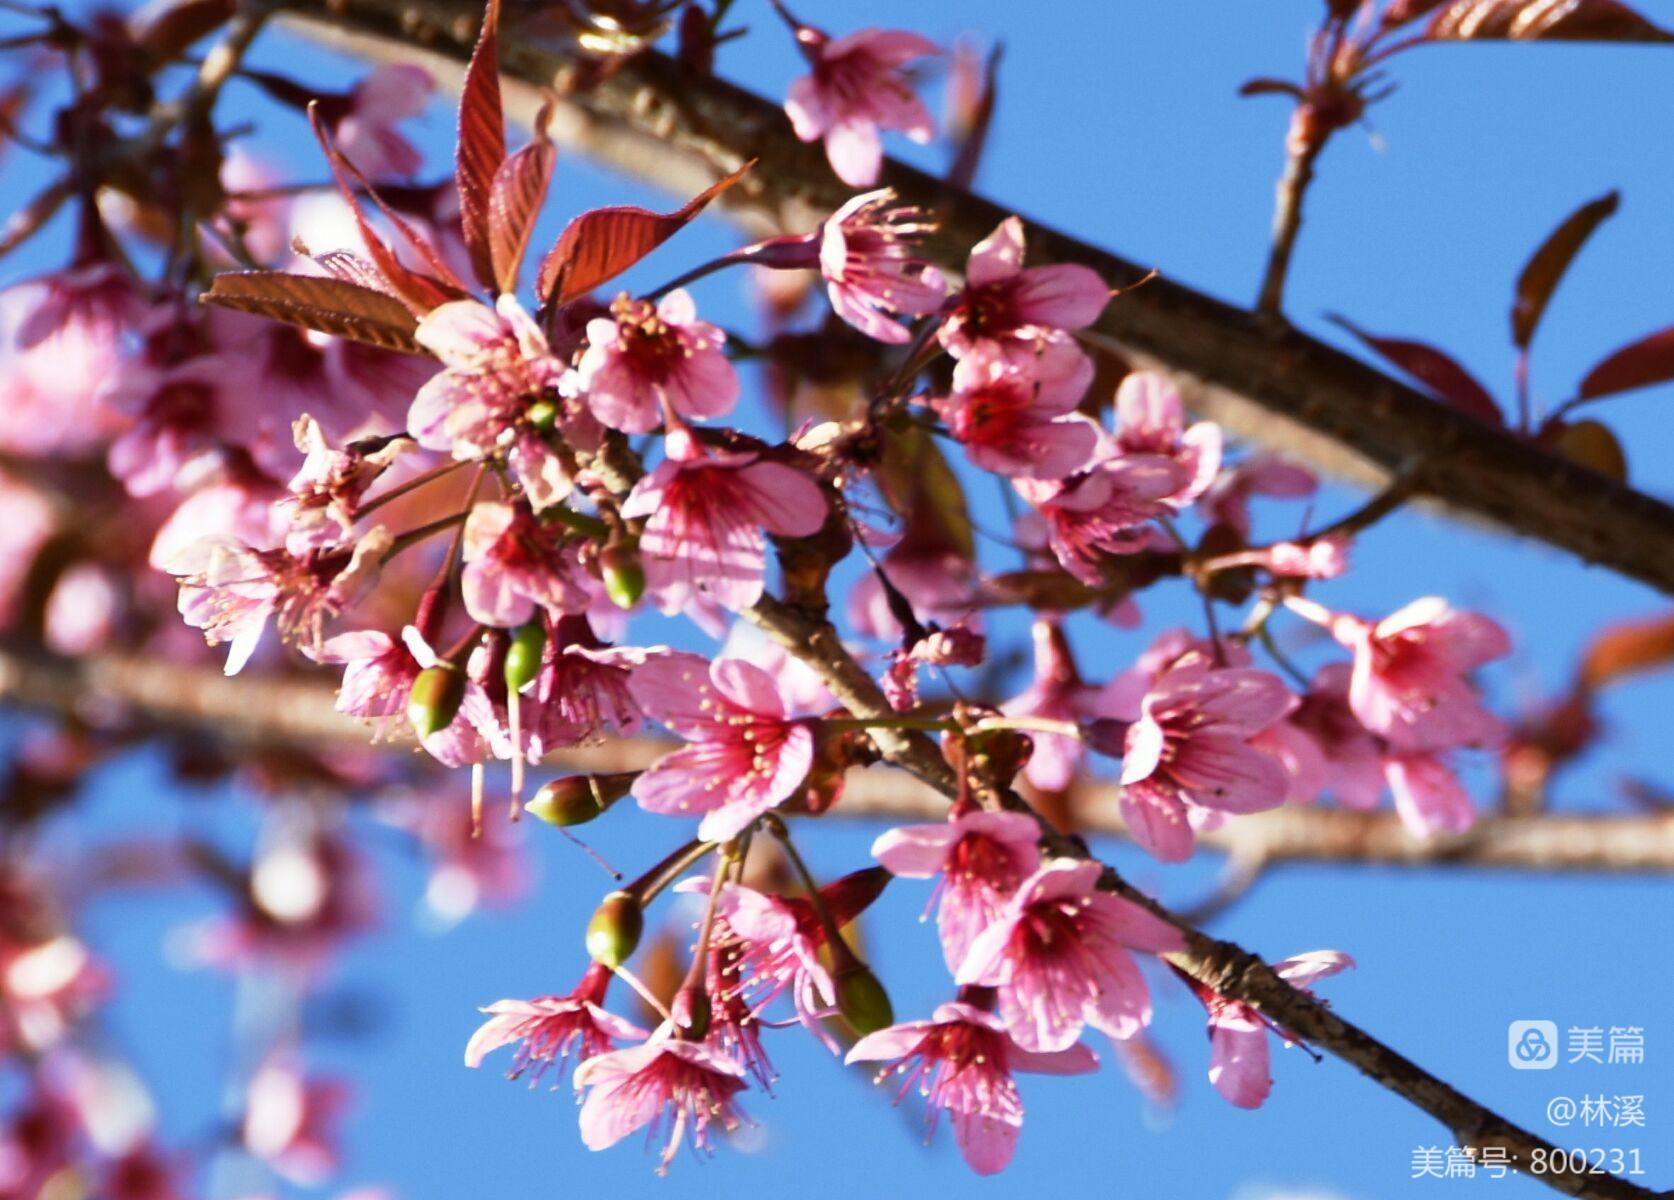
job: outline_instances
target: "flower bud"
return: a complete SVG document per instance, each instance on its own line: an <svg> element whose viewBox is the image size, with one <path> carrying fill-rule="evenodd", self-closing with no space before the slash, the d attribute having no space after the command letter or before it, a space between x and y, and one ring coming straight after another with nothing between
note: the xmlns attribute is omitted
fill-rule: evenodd
<svg viewBox="0 0 1674 1200"><path fill-rule="evenodd" d="M504 664L504 677L508 689L513 692L519 692L536 678L541 666L546 642L546 631L543 618L537 617L514 632L507 649Z"/></svg>
<svg viewBox="0 0 1674 1200"><path fill-rule="evenodd" d="M448 727L457 715L465 693L466 679L462 671L450 664L443 663L423 670L413 682L408 703L408 716L414 730L421 741Z"/></svg>
<svg viewBox="0 0 1674 1200"><path fill-rule="evenodd" d="M548 400L538 400L529 406L525 415L530 424L542 432L550 431L555 427L559 411L557 405Z"/></svg>
<svg viewBox="0 0 1674 1200"><path fill-rule="evenodd" d="M833 980L838 1009L854 1032L863 1037L893 1024L893 1010L888 994L873 972L863 963L856 960L852 965L838 972Z"/></svg>
<svg viewBox="0 0 1674 1200"><path fill-rule="evenodd" d="M606 896L587 926L585 942L589 955L593 960L613 969L621 966L633 954L643 931L644 919L641 901L629 891L615 891Z"/></svg>
<svg viewBox="0 0 1674 1200"><path fill-rule="evenodd" d="M670 1007L670 1013L675 1023L683 1032L683 1036L692 1040L700 1040L706 1036L712 1020L712 1006L706 989L700 984L683 985L674 997Z"/></svg>
<svg viewBox="0 0 1674 1200"><path fill-rule="evenodd" d="M628 792L637 776L637 772L572 776L551 780L542 785L524 808L529 814L551 825L565 827L584 824L598 817Z"/></svg>
<svg viewBox="0 0 1674 1200"><path fill-rule="evenodd" d="M635 547L625 544L613 543L606 546L599 556L605 590L612 602L622 609L632 609L639 601L645 588L645 575Z"/></svg>

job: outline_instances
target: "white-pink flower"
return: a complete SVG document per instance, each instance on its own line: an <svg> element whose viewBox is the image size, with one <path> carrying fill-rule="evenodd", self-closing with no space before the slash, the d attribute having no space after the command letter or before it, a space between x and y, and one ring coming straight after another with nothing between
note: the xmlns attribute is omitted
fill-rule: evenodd
<svg viewBox="0 0 1674 1200"><path fill-rule="evenodd" d="M1487 616L1454 610L1441 598L1429 597L1415 601L1375 624L1347 614L1333 614L1305 600L1293 599L1291 605L1298 613L1325 626L1339 642L1354 651L1354 665L1348 695L1350 707L1366 727L1403 751L1424 751L1495 743L1503 734L1503 724L1484 708L1468 673L1511 652L1510 640L1503 628Z"/></svg>
<svg viewBox="0 0 1674 1200"><path fill-rule="evenodd" d="M849 325L872 338L890 344L905 344L911 336L907 328L891 318L892 314L915 316L937 312L946 297L946 282L941 273L914 254L917 243L933 228L918 209L893 206L894 192L884 189L854 197L825 222L819 234L818 262L834 312Z"/></svg>
<svg viewBox="0 0 1674 1200"><path fill-rule="evenodd" d="M1012 215L972 250L968 260L964 290L953 299L948 317L938 331L942 343L954 357L965 357L981 342L993 342L1006 356L1028 360L1041 352L1048 343L1057 343L1080 353L1069 334L1093 323L1109 301L1110 288L1091 268L1076 264L1058 264L1024 269L1024 231L1021 219Z"/></svg>
<svg viewBox="0 0 1674 1200"><path fill-rule="evenodd" d="M578 365L578 387L594 416L604 425L630 433L650 433L670 414L669 427L674 428L678 418L699 419L723 416L733 408L739 393L739 380L724 351L725 332L699 319L689 293L677 288L653 306L649 301L634 301L623 295L612 306L612 317L591 319L586 327L588 346Z"/></svg>
<svg viewBox="0 0 1674 1200"><path fill-rule="evenodd" d="M1009 897L1040 865L1039 828L1033 819L1021 813L973 811L939 824L900 827L883 833L872 845L872 855L894 875L910 878L938 878L938 929L948 970L957 972L976 936L999 920Z"/></svg>
<svg viewBox="0 0 1674 1200"><path fill-rule="evenodd" d="M1187 977L1188 983L1207 1009L1211 1049L1209 1080L1219 1093L1233 1105L1251 1110L1260 1106L1271 1092L1269 1032L1276 1034L1289 1047L1291 1039L1248 1004L1220 996ZM1341 952L1326 950L1304 953L1273 964L1274 973L1306 992L1314 982L1355 966L1353 958Z"/></svg>
<svg viewBox="0 0 1674 1200"><path fill-rule="evenodd" d="M404 64L381 65L358 83L347 98L347 112L334 124L334 141L341 152L371 179L412 177L422 166L422 154L395 128L396 122L421 115L435 87L433 77L420 67Z"/></svg>
<svg viewBox="0 0 1674 1200"><path fill-rule="evenodd" d="M1135 903L1097 889L1101 868L1097 863L1057 859L1046 863L1013 894L1000 918L976 937L955 976L960 984L996 987L1000 1015L1013 1039L1024 1049L1047 1052L1068 1049L1088 1024L1115 1038L1128 1038L1150 1021L1151 1009L1148 989L1130 952L1160 954L1184 948L1180 932Z"/></svg>
<svg viewBox="0 0 1674 1200"><path fill-rule="evenodd" d="M1266 671L1244 668L1217 669L1194 660L1162 673L1144 699L1140 718L1127 731L1123 762L1121 810L1135 841L1163 861L1182 861L1190 855L1195 839L1189 819L1189 805L1226 813L1251 813L1283 805L1288 787L1287 771L1276 758L1250 744L1252 737L1284 718L1295 702L1280 680Z"/></svg>
<svg viewBox="0 0 1674 1200"><path fill-rule="evenodd" d="M1091 421L1075 412L1094 376L1091 361L1071 345L1053 342L1035 359L1009 358L994 345L984 343L960 360L952 373L953 393L933 400L931 404L975 466L1007 476L1043 480L1063 479L1087 466L1098 446L1098 431Z"/></svg>
<svg viewBox="0 0 1674 1200"><path fill-rule="evenodd" d="M846 1062L877 1061L887 1064L878 1074L880 1084L893 1075L901 1077L900 1097L916 1084L929 1105L928 1120L932 1130L941 1112L948 1113L960 1151L971 1168L984 1176L1002 1171L1013 1157L1025 1112L1013 1075L1014 1071L1065 1075L1092 1072L1099 1063L1094 1053L1082 1044L1047 1052L1028 1051L1015 1042L999 1019L967 1002L940 1004L931 1020L900 1023L864 1037L848 1051Z"/></svg>
<svg viewBox="0 0 1674 1200"><path fill-rule="evenodd" d="M916 59L938 55L941 47L916 33L896 30L865 29L837 40L784 14L792 25L798 43L811 67L811 73L792 82L784 105L799 139L807 143L824 138L828 159L837 176L852 187L869 187L876 182L882 162L880 130L899 130L915 142L926 143L933 137L936 124L901 68Z"/></svg>
<svg viewBox="0 0 1674 1200"><path fill-rule="evenodd" d="M630 678L629 688L646 715L685 739L688 744L661 757L634 782L633 793L643 809L669 815L702 815L698 837L721 843L737 835L765 812L792 797L812 765L814 738L807 724L788 718L785 704L771 676L751 664L733 658L710 662L695 654L673 653L651 658Z"/></svg>
<svg viewBox="0 0 1674 1200"><path fill-rule="evenodd" d="M1385 755L1383 762L1384 775L1392 793L1397 814L1410 834L1418 839L1427 839L1439 833L1459 834L1469 830L1477 816L1470 796L1446 762L1436 753L1397 752Z"/></svg>
<svg viewBox="0 0 1674 1200"><path fill-rule="evenodd" d="M1172 512L1167 499L1179 491L1186 476L1178 464L1166 458L1136 455L1112 457L1096 463L1087 471L1063 481L1015 479L1016 490L1035 507L1047 546L1064 569L1091 587L1103 582L1102 565L1107 557L1140 552L1150 544L1154 519Z"/></svg>
<svg viewBox="0 0 1674 1200"><path fill-rule="evenodd" d="M785 464L769 461L752 452L714 452L687 459L669 458L637 483L621 510L624 517L647 519L639 542L648 590L664 612L678 612L706 597L733 611L747 608L763 594L766 564L764 531L782 537L808 537L822 528L828 512L824 496L811 477Z"/></svg>
<svg viewBox="0 0 1674 1200"><path fill-rule="evenodd" d="M590 1150L604 1150L637 1130L650 1124L649 1139L660 1139L666 1120L668 1130L658 1173L665 1173L682 1141L689 1138L695 1150L710 1151L709 1129L716 1124L730 1133L744 1121L735 1099L745 1088L745 1067L714 1043L679 1040L667 1024L645 1043L591 1057L579 1065L574 1074L576 1087L586 1093L579 1118L582 1140Z"/></svg>
<svg viewBox="0 0 1674 1200"><path fill-rule="evenodd" d="M1210 421L1186 426L1181 398L1172 381L1160 372L1141 371L1128 374L1119 385L1116 398L1117 433L1116 444L1122 454L1155 455L1173 460L1181 466L1187 483L1169 499L1172 505L1183 508L1203 494L1213 482L1219 470L1222 454L1221 428Z"/></svg>
<svg viewBox="0 0 1674 1200"><path fill-rule="evenodd" d="M526 624L540 608L556 618L566 613L578 613L586 609L591 595L579 580L580 567L575 552L558 537L563 527L544 524L526 508L498 502L481 502L472 509L464 525L461 586L466 610L474 620L493 627L512 628Z"/></svg>
<svg viewBox="0 0 1674 1200"><path fill-rule="evenodd" d="M481 1009L490 1017L470 1038L464 1053L465 1066L476 1068L486 1055L509 1044L518 1044L508 1077L516 1079L528 1071L532 1083L539 1081L548 1069L556 1067L561 1077L573 1057L578 1064L613 1050L613 1041L642 1042L649 1034L602 1007L613 974L603 964L592 963L573 992L564 996L545 996L526 1001L501 1000Z"/></svg>
<svg viewBox="0 0 1674 1200"><path fill-rule="evenodd" d="M1034 679L1027 689L1001 706L1005 715L1076 721L1088 715L1099 690L1083 682L1061 625L1056 620L1038 619L1033 623ZM1085 744L1079 736L1033 731L1029 732L1034 748L1023 773L1031 785L1046 791L1062 791L1070 786L1085 757Z"/></svg>

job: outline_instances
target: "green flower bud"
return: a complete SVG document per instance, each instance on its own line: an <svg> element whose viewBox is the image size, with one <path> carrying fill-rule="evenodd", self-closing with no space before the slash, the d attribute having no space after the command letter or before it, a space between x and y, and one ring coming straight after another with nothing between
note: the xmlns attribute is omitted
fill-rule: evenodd
<svg viewBox="0 0 1674 1200"><path fill-rule="evenodd" d="M614 543L606 546L600 555L600 563L605 590L612 602L624 610L632 609L639 602L645 587L644 571L635 546Z"/></svg>
<svg viewBox="0 0 1674 1200"><path fill-rule="evenodd" d="M534 680L540 669L546 642L546 630L544 620L539 616L514 632L507 649L504 666L504 676L508 689L517 693Z"/></svg>
<svg viewBox="0 0 1674 1200"><path fill-rule="evenodd" d="M408 705L408 716L414 730L421 740L448 727L457 715L464 696L466 681L463 672L453 665L444 663L422 670L412 685Z"/></svg>
<svg viewBox="0 0 1674 1200"><path fill-rule="evenodd" d="M595 819L628 793L638 775L637 771L624 773L572 776L551 780L542 785L524 808L529 814L551 825L565 827L583 824Z"/></svg>
<svg viewBox="0 0 1674 1200"><path fill-rule="evenodd" d="M530 405L526 412L526 418L535 428L543 432L548 432L554 428L559 414L558 406L549 400L539 400Z"/></svg>
<svg viewBox="0 0 1674 1200"><path fill-rule="evenodd" d="M643 932L644 918L641 902L635 895L625 891L616 891L606 896L587 926L585 940L588 953L593 960L613 969L621 966L633 953Z"/></svg>
<svg viewBox="0 0 1674 1200"><path fill-rule="evenodd" d="M696 984L686 984L675 994L669 1011L676 1024L684 1031L683 1036L692 1040L701 1040L708 1032L712 1018L712 1006L707 992L703 986Z"/></svg>
<svg viewBox="0 0 1674 1200"><path fill-rule="evenodd" d="M888 995L882 984L866 965L857 961L851 966L838 972L833 980L838 1009L855 1033L863 1037L893 1024L893 1009Z"/></svg>

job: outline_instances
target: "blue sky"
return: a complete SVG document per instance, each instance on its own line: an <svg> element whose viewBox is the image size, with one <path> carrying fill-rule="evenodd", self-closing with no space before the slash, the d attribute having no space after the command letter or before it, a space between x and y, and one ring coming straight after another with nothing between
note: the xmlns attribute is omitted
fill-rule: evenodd
<svg viewBox="0 0 1674 1200"><path fill-rule="evenodd" d="M1432 1194L1543 1195L1530 1181L1409 1181L1412 1149L1449 1141L1436 1124L1331 1059L1317 1065L1298 1049L1276 1055L1274 1097L1255 1114L1231 1109L1205 1083L1201 1008L1170 981L1158 979L1158 1033L1186 1086L1174 1113L1152 1114L1114 1067L1082 1080L1027 1079L1025 1136L1010 1172L986 1182L968 1174L944 1137L922 1149L916 1108L897 1109L792 1032L770 1047L783 1076L776 1099L748 1098L760 1129L707 1165L681 1159L661 1182L631 1143L594 1155L578 1143L570 1100L462 1068L459 1057L481 1002L567 989L582 967L579 930L605 883L562 839L533 831L539 884L519 910L482 915L439 937L407 920L420 876L399 851L376 851L388 892L385 931L346 959L331 988L374 1014L369 1034L321 1042L320 1057L358 1076L346 1182L386 1183L413 1200L472 1196L794 1194L812 1200L859 1194L1034 1195L1044 1192L1246 1200L1275 1191L1366 1200ZM1608 349L1674 321L1674 176L1666 152L1674 88L1669 49L1491 46L1426 49L1396 62L1400 92L1370 115L1379 143L1350 130L1325 155L1293 274L1289 308L1300 324L1329 337L1322 313L1340 310L1371 330L1443 343L1492 387L1507 389L1512 365L1506 318L1512 281L1537 241L1580 202L1619 186L1624 205L1575 266L1548 314L1535 355L1536 392L1555 402ZM1674 1120L1667 882L1311 867L1278 870L1215 924L1215 931L1271 957L1328 946L1355 954L1361 968L1321 986L1343 1014L1510 1117L1545 1131L1544 1105L1555 1095L1645 1093L1648 1130L1557 1137L1563 1144L1641 1147L1650 1184L1674 1185L1665 1121ZM1247 302L1255 292L1288 110L1281 101L1237 98L1246 77L1295 74L1318 0L1204 4L883 0L802 0L797 13L838 33L869 24L910 26L944 42L964 30L1006 39L1001 104L979 188L1009 204L1227 299ZM1606 621L1659 611L1660 597L1541 547L1404 514L1363 539L1352 575L1319 593L1328 604L1373 613L1434 593L1500 616L1519 645L1513 661L1490 676L1502 704L1557 687L1589 634ZM178 1138L206 1128L218 1102L229 986L165 964L166 933L209 901L193 895L97 905L89 933L115 961L128 991L112 1032L147 1071ZM1674 777L1665 717L1674 689L1665 677L1627 685L1605 701L1611 740L1562 781L1558 805L1614 807L1619 776ZM924 1014L950 992L919 885L898 883L878 908L876 962L902 1014ZM1516 1072L1505 1061L1506 1023L1523 1018L1646 1028L1647 1064ZM89 820L61 840L71 850L90 833L186 820L155 763L140 755L106 771L91 790ZM1669 494L1667 388L1615 400L1601 414L1623 437L1638 487ZM798 69L793 49L763 2L740 0L752 37L722 52L722 72L776 96ZM1076 626L1087 663L1125 661L1157 630L1196 619L1183 592L1146 602L1147 628L1139 635ZM584 206L645 197L566 155L549 205L551 226ZM600 850L621 863L650 862L670 838L668 823L623 810L596 834ZM1139 883L1186 902L1212 885L1213 861L1168 870L1120 848L1112 856ZM807 844L817 871L834 874L863 864L876 829L838 823ZM653 262L647 284L734 242L729 228L704 221ZM346 77L333 61L273 37L260 59L334 87ZM303 178L319 167L293 119L277 139ZM699 286L705 311L741 312L734 278ZM446 163L450 125L442 105L424 123L433 164ZM190 817L242 837L242 822L196 801ZM39 250L5 276L49 265ZM8 161L7 199L26 170ZM1333 489L1320 511L1353 500Z"/></svg>

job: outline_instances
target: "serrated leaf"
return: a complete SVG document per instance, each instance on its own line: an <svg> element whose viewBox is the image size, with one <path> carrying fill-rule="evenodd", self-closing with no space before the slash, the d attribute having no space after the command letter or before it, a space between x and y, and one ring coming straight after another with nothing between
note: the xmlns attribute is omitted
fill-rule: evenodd
<svg viewBox="0 0 1674 1200"><path fill-rule="evenodd" d="M492 286L496 278L491 247L490 212L495 179L506 158L504 119L499 77L498 46L499 0L489 0L478 40L465 74L460 100L456 164L462 234L474 271L483 287Z"/></svg>
<svg viewBox="0 0 1674 1200"><path fill-rule="evenodd" d="M626 271L686 225L717 196L738 182L754 165L754 159L722 179L671 214L658 214L642 208L623 206L596 209L578 216L568 225L542 263L537 277L537 292L543 302L561 304L589 292Z"/></svg>
<svg viewBox="0 0 1674 1200"><path fill-rule="evenodd" d="M1586 401L1664 382L1674 379L1674 327L1669 327L1624 346L1608 356L1593 368L1583 380L1578 391L1578 400Z"/></svg>
<svg viewBox="0 0 1674 1200"><path fill-rule="evenodd" d="M255 271L218 274L209 290L200 297L202 302L266 317L322 333L348 338L386 349L413 354L423 354L413 335L418 321L397 297L338 278L278 272Z"/></svg>
<svg viewBox="0 0 1674 1200"><path fill-rule="evenodd" d="M1331 314L1329 319L1353 335L1366 346L1418 382L1451 407L1492 425L1503 425L1503 418L1491 394L1461 365L1439 349L1417 341L1381 337L1368 333L1339 315Z"/></svg>
<svg viewBox="0 0 1674 1200"><path fill-rule="evenodd" d="M551 111L550 102L543 106L535 124L535 139L501 164L493 182L488 213L490 257L494 284L501 293L514 293L530 237L547 193L558 154L546 131Z"/></svg>
<svg viewBox="0 0 1674 1200"><path fill-rule="evenodd" d="M1608 627L1595 636L1585 651L1580 670L1580 681L1584 687L1594 690L1625 677L1674 662L1674 614L1632 622L1624 622Z"/></svg>
<svg viewBox="0 0 1674 1200"><path fill-rule="evenodd" d="M421 315L442 304L466 296L466 288L436 250L403 218L386 204L360 171L338 150L324 126L317 104L308 108L310 124L327 157L338 191L352 212L367 251L390 290L416 314ZM408 268L369 223L356 190L357 183L411 248L437 274L433 276Z"/></svg>
<svg viewBox="0 0 1674 1200"><path fill-rule="evenodd" d="M1674 41L1673 36L1617 0L1453 0L1433 15L1423 33L1429 40L1537 40L1616 41L1661 43Z"/></svg>
<svg viewBox="0 0 1674 1200"><path fill-rule="evenodd" d="M1578 252L1599 225L1619 209L1620 194L1614 190L1579 208L1560 224L1532 256L1517 281L1511 318L1514 344L1521 350L1529 346L1552 295Z"/></svg>

